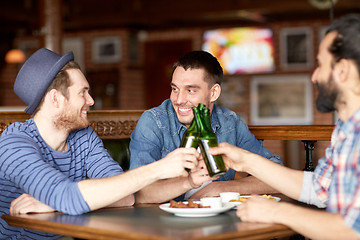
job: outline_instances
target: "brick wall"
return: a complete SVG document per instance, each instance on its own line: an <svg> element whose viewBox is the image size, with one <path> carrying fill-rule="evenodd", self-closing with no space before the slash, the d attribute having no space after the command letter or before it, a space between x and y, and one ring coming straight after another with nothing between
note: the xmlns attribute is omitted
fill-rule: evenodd
<svg viewBox="0 0 360 240"><path fill-rule="evenodd" d="M24 105L14 92L13 89L14 82L18 71L20 69L20 65L16 64L7 64L5 68L3 68L0 72L0 106L22 106Z"/></svg>
<svg viewBox="0 0 360 240"><path fill-rule="evenodd" d="M136 32L123 29L113 29L98 31L86 31L71 33L64 33L64 38L69 38L76 37L82 39L83 43L83 48L85 72L90 72L103 71L109 69L113 69L117 70L119 75L117 89L118 93L116 101L119 109L144 109L145 104L144 81L143 69L145 64L143 61L145 53L144 48L145 43L151 41L167 41L183 39L191 39L194 51L201 49L202 41L202 34L204 29L195 28L191 29L180 29L152 31L142 31ZM276 69L272 74L307 74L311 75L312 69L301 71L285 71L281 69L279 56L280 54L280 30L285 27L310 26L313 30L314 58L315 59L319 41L318 30L329 23L325 21L313 22L303 22L284 22L271 24L269 27L273 28L275 49L275 59ZM92 43L93 39L102 36L117 36L121 38L121 61L114 63L94 63L92 60ZM0 105L4 106L9 105L24 105L13 93L12 87L18 70L18 66L7 64L4 68L0 69ZM253 75L241 75L239 81L243 86L244 90L243 95L243 104L231 107L232 110L245 116L245 121L251 124L250 107L250 82ZM288 153L288 146L282 141L268 141L263 144L273 152L282 156L286 164L292 166L296 166L300 164L292 164L293 161L301 162L300 167L302 169L305 156L304 151L294 160ZM315 105L313 105L313 124L333 124L333 118L332 114L321 114L316 111ZM318 142L315 147L314 158L321 157L328 142ZM22 38L16 40L17 44L21 44ZM304 148L301 142L297 144L299 148ZM313 95L316 100L316 90L314 87ZM134 36L137 36L136 40L134 43Z"/></svg>

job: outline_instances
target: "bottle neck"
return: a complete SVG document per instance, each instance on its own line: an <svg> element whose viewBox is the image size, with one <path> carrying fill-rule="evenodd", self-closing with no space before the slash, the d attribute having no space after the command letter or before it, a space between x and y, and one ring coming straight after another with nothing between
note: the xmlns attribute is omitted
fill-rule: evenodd
<svg viewBox="0 0 360 240"><path fill-rule="evenodd" d="M207 132L209 132L213 133L211 123L211 117L209 109L204 109L203 113L204 127Z"/></svg>
<svg viewBox="0 0 360 240"><path fill-rule="evenodd" d="M212 132L211 124L210 113L209 109L205 108L200 112L199 117L198 115L199 128L200 136L204 136L203 137L207 136L214 135L213 130Z"/></svg>
<svg viewBox="0 0 360 240"><path fill-rule="evenodd" d="M193 113L194 117L191 124L187 130L187 131L192 132L197 132L199 128L198 125L197 114L198 116L198 110L195 108L193 108Z"/></svg>

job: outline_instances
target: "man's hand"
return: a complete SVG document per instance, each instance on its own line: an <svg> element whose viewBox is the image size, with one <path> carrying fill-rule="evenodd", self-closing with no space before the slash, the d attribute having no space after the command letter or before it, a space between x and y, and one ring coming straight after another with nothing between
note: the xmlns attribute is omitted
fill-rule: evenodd
<svg viewBox="0 0 360 240"><path fill-rule="evenodd" d="M224 161L227 168L231 168L237 171L241 172L245 172L247 171L245 165L245 159L248 160L253 153L251 153L245 150L225 142L223 142L218 145L218 147L215 147L208 149L208 152L213 155L222 155Z"/></svg>
<svg viewBox="0 0 360 240"><path fill-rule="evenodd" d="M18 214L35 213L39 213L52 212L56 211L49 206L41 202L30 195L26 193L24 193L16 199L11 202L10 210L10 214L13 215Z"/></svg>
<svg viewBox="0 0 360 240"><path fill-rule="evenodd" d="M208 173L204 160L200 160L198 165L197 168L190 172L189 177L188 175L189 182L192 188L199 188L203 183L211 180L211 178L208 174Z"/></svg>
<svg viewBox="0 0 360 240"><path fill-rule="evenodd" d="M200 158L200 153L197 152L195 148L177 148L162 159L153 163L159 165L156 167L157 171L162 171L161 178L163 179L181 176L187 177L189 173L185 170L190 168L190 171L196 171L198 165L198 161Z"/></svg>
<svg viewBox="0 0 360 240"><path fill-rule="evenodd" d="M237 206L237 215L242 221L255 222L271 223L275 223L275 218L279 205L284 203L279 203L274 200L268 199L258 196L251 196L246 202Z"/></svg>

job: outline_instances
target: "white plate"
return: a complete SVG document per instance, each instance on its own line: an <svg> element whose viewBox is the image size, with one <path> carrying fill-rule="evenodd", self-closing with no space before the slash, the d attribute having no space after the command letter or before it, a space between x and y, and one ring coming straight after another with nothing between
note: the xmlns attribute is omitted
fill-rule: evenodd
<svg viewBox="0 0 360 240"><path fill-rule="evenodd" d="M234 205L225 203L224 206L220 208L170 208L170 203L160 204L159 208L167 212L172 213L177 216L186 217L205 217L214 216L224 212L228 211L233 208L234 208ZM183 202L186 203L188 202ZM200 202L195 202L198 203Z"/></svg>
<svg viewBox="0 0 360 240"><path fill-rule="evenodd" d="M227 203L235 207L236 206L237 206L243 203L244 202L229 202ZM269 200L275 199L273 200L279 201L282 199L278 197L271 196L272 199ZM241 195L240 198L249 198L252 196L250 195Z"/></svg>

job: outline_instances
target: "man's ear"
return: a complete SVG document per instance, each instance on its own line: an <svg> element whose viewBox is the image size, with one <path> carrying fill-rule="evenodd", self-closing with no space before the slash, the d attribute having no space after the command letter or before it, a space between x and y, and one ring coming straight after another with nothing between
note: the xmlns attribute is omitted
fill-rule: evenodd
<svg viewBox="0 0 360 240"><path fill-rule="evenodd" d="M49 100L50 104L57 108L60 106L60 97L63 97L61 93L60 95L60 92L55 89L51 89L47 94L47 99Z"/></svg>
<svg viewBox="0 0 360 240"><path fill-rule="evenodd" d="M352 90L352 92L356 94L356 95L360 95L360 85L358 81L359 74L358 69L356 64L353 60L347 59L342 59L336 64L335 69L336 75L340 84L346 84L347 87Z"/></svg>
<svg viewBox="0 0 360 240"><path fill-rule="evenodd" d="M211 95L210 102L214 102L220 97L221 91L221 86L217 83L213 85L211 89Z"/></svg>
<svg viewBox="0 0 360 240"><path fill-rule="evenodd" d="M335 65L335 69L337 76L338 76L340 81L343 82L347 80L349 76L350 72L351 63L349 59L342 59Z"/></svg>

